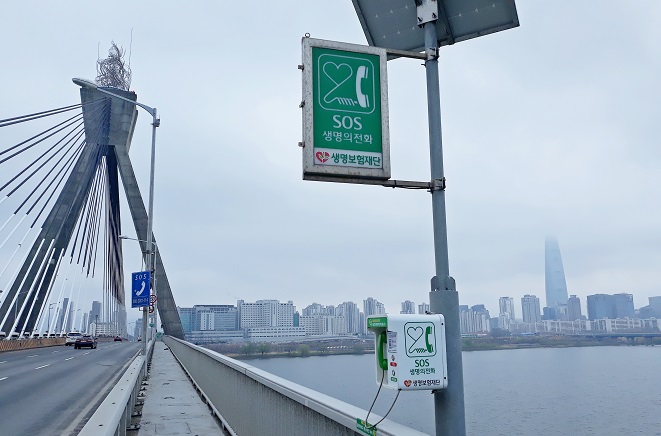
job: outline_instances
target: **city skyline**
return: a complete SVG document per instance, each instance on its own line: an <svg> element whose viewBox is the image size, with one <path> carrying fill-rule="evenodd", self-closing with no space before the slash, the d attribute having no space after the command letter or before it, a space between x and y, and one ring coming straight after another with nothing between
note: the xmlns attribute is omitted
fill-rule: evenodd
<svg viewBox="0 0 661 436"><path fill-rule="evenodd" d="M326 304L314 302L304 306L298 304L293 300L288 300L287 304L291 304L296 312L303 315L306 310L311 314L323 313L332 308L352 303L361 313L365 313L365 307L381 307L384 311L375 311L367 314L380 313L401 314L404 306L418 308L413 312L405 312L419 314L421 303L409 300L402 300L398 311L389 311L377 298L367 297L358 301L348 301ZM542 315L542 309L539 297L533 294L526 294L512 297L508 296L500 297L496 303L496 310L490 310L484 302L473 305L459 305L468 307L477 306L489 312L492 318L497 318L500 313L507 312L513 314L512 320L521 322L525 322L523 313L526 312L525 305L532 304L535 308L540 309L538 313ZM587 318L587 297L596 296L628 295L632 307L636 310L643 308L650 303L647 301L638 305L634 304L633 293L620 293L608 294L596 293L587 295L585 300L572 294L579 302L577 311ZM207 302L185 307L178 306L179 310L194 307L238 307L234 305L246 302L241 299L234 303L211 303ZM661 296L651 296L652 304L661 309ZM280 302L276 299L259 299L255 303L275 301Z"/></svg>
<svg viewBox="0 0 661 436"><path fill-rule="evenodd" d="M204 304L178 308L187 340L196 343L282 341L298 341L310 336L338 337L368 334L366 318L373 315L389 315L379 300L369 297L363 301L363 313L354 301L346 301L335 306L313 303L299 310L290 299L285 303L272 299L249 302L238 300L236 306L225 304L220 305ZM632 294L596 294L587 296L587 317L581 313L579 298L572 294L567 305L543 308L545 314L541 314L539 297L527 294L520 299L522 318L516 318L513 297L499 297L499 314L491 314L483 304L469 306L459 305L458 311L461 334L468 337L543 334L558 335L595 334L606 335L619 332L638 333L654 333L661 330L661 296L649 298L649 305L634 310ZM414 314L415 303L409 300L401 302L402 313ZM426 312L425 305L419 305L417 315Z"/></svg>

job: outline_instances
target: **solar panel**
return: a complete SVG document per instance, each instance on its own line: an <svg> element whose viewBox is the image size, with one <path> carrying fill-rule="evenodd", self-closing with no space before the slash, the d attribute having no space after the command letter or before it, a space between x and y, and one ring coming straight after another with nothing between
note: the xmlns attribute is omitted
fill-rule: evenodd
<svg viewBox="0 0 661 436"><path fill-rule="evenodd" d="M447 45L519 26L519 22L514 0L438 0L439 16L436 24L439 46ZM386 48L419 52L424 50L424 34L422 28L418 26L416 0L352 0L369 45Z"/></svg>

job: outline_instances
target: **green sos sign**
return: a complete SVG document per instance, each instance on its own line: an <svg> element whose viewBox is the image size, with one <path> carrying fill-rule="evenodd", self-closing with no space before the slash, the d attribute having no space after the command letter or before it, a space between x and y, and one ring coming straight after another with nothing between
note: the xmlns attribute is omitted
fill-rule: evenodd
<svg viewBox="0 0 661 436"><path fill-rule="evenodd" d="M310 174L382 179L390 179L390 168L387 100L386 55L385 49L303 38L303 84L304 174Z"/></svg>

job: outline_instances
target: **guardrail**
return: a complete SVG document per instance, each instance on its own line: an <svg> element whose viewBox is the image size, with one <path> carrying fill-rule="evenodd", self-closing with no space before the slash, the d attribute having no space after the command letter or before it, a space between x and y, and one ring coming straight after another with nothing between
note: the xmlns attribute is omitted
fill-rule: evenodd
<svg viewBox="0 0 661 436"><path fill-rule="evenodd" d="M127 428L130 424L132 414L146 369L153 353L154 339L148 345L147 356L137 355L133 361L101 404L80 432L80 436L97 436L126 435Z"/></svg>
<svg viewBox="0 0 661 436"><path fill-rule="evenodd" d="M284 379L239 361L209 350L169 336L161 338L166 343L225 428L231 435L308 435L313 434L356 435L415 436L425 434L389 420L382 421L376 429L365 429L362 420L367 416L367 411ZM370 423L379 421L381 416L370 414Z"/></svg>

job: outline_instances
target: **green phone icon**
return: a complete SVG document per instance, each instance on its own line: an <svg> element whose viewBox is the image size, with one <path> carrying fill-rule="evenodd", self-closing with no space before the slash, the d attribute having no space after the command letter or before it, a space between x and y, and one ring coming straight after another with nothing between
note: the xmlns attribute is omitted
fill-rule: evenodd
<svg viewBox="0 0 661 436"><path fill-rule="evenodd" d="M426 328L425 335L425 339L426 347L428 352L431 353L433 352L433 345L430 343L429 338L429 337L432 333L432 326L427 326Z"/></svg>

